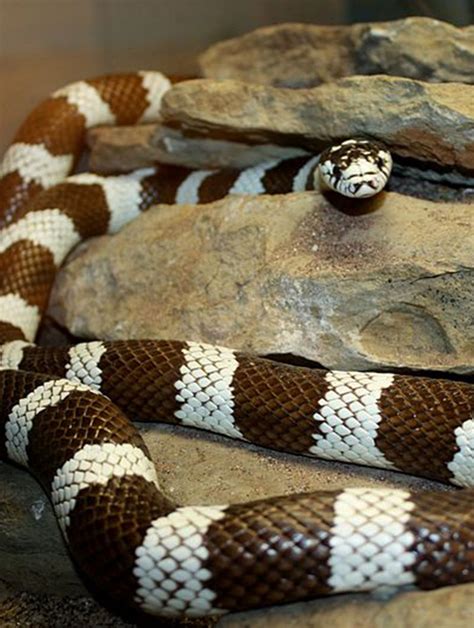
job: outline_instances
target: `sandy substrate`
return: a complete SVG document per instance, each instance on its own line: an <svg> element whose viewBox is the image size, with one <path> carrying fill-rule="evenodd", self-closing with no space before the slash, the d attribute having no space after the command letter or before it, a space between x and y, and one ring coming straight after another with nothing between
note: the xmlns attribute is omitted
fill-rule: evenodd
<svg viewBox="0 0 474 628"><path fill-rule="evenodd" d="M327 461L322 461L271 451L205 433L182 428L141 424L142 432L151 451L163 490L180 504L236 503L279 494L361 485L406 487L412 489L431 488L446 490L442 485L387 471L365 469ZM51 575L47 569L69 563L49 505L35 481L25 473L6 465L0 465L0 483L8 478L13 481L19 496L17 502L8 504L8 513L23 510L26 514L23 518L18 514L15 537L19 539L16 550L10 548L10 557L4 555L0 563L18 561L17 581L22 582L28 576L36 594L15 591L0 580L0 627L66 628L79 626L85 628L105 627L192 626L198 628L214 626L213 620L176 623L153 620L122 619L102 608L91 598L39 594L38 591L58 591L68 585L83 591L74 572L70 571L69 582L47 582ZM469 626L474 618L474 600L472 584L427 593L415 592L401 594L388 601L377 600L368 595L346 595L249 613L232 614L219 622L219 627L245 628L249 626L294 627L316 627L328 622L335 628L354 626L381 628L416 625L422 617L436 617L436 626L448 628ZM30 505L44 499L44 510L40 520L35 520L29 515ZM44 542L39 539L50 539L51 563L45 568ZM22 578L20 569L26 570Z"/></svg>

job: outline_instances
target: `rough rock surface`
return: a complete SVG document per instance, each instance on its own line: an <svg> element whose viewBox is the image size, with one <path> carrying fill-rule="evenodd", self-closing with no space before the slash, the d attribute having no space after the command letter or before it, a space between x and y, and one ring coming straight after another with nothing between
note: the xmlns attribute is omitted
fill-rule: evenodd
<svg viewBox="0 0 474 628"><path fill-rule="evenodd" d="M66 628L79 626L83 628L137 628L137 624L130 623L109 612L89 596L78 597L27 593L9 589L2 597L0 589L0 625L4 628ZM140 628L145 628L142 623Z"/></svg>
<svg viewBox="0 0 474 628"><path fill-rule="evenodd" d="M372 470L267 451L257 447L230 441L222 437L170 426L153 426L141 424L142 430L157 467L160 484L171 497L184 504L222 503L246 501L270 495L361 485L405 487L412 490L425 489L446 490L441 484L380 470ZM11 590L18 589L60 595L84 595L85 589L73 570L49 505L40 487L27 473L6 465L0 465L0 561L3 581L10 586L0 589L0 598L7 596L7 602L0 606L0 621L3 612L13 614ZM358 625L370 627L421 626L467 626L474 615L474 585L466 585L430 592L409 592L400 594L390 600L378 600L369 595L346 595L267 610L232 615L219 621L218 625L223 627L268 626L320 626L326 619L336 626ZM102 625L125 625L118 619L107 621L105 613L96 610L95 620ZM198 626L215 625L212 620L207 623L199 622ZM74 611L73 601L67 601L70 612ZM65 625L44 622L44 626ZM91 614L94 609L87 606L86 611ZM194 627L195 622L185 622Z"/></svg>
<svg viewBox="0 0 474 628"><path fill-rule="evenodd" d="M389 193L361 202L308 192L283 196L232 197L204 206L157 206L113 237L103 237L85 246L60 272L51 301L50 314L76 336L109 339L147 337L185 339L214 343L263 354L295 354L318 362L329 368L360 369L404 367L467 373L472 371L473 341L472 337L474 244L472 205L433 203Z"/></svg>
<svg viewBox="0 0 474 628"><path fill-rule="evenodd" d="M157 162L173 164L194 168L221 168L225 167L240 168L248 167L268 159L293 157L307 153L302 148L281 146L273 144L246 144L242 142L185 137L180 131L158 125L139 125L130 127L97 127L88 133L88 143L90 150L88 169L104 174L130 171L139 168L153 165Z"/></svg>
<svg viewBox="0 0 474 628"><path fill-rule="evenodd" d="M165 94L162 107L163 123L187 133L194 133L219 139L230 139L257 143L266 142L297 146L317 151L331 143L347 137L368 136L384 142L396 157L409 158L427 164L460 171L474 182L474 86L456 83L450 84L431 84L404 78L384 76L359 76L340 80L309 89L289 90L231 80L195 80L177 84Z"/></svg>
<svg viewBox="0 0 474 628"><path fill-rule="evenodd" d="M19 469L0 462L0 597L5 593L3 586L7 586L18 591L26 590L39 593L70 595L84 595L86 590L76 574L71 563L47 499L39 484L27 473Z"/></svg>
<svg viewBox="0 0 474 628"><path fill-rule="evenodd" d="M346 26L328 26L305 24L282 24L261 28L245 35L212 45L199 59L203 74L209 78L224 79L230 78L283 87L308 87L353 74L382 74L395 75L434 82L445 82L452 81L474 83L474 27L457 28L450 24L427 18L411 17L407 19L383 23L369 23Z"/></svg>

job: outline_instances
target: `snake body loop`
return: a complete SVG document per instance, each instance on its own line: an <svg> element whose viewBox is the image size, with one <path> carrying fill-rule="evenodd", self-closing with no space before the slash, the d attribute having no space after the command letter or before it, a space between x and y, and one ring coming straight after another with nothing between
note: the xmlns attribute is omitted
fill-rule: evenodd
<svg viewBox="0 0 474 628"><path fill-rule="evenodd" d="M115 232L154 203L207 202L229 194L281 193L311 189L320 175L331 188L354 197L381 190L390 173L390 154L380 145L350 140L318 156L269 161L245 170L192 171L167 165L107 179L91 173L69 176L80 154L85 130L97 124L128 124L156 119L169 80L159 73L144 72L77 82L59 91L33 111L18 132L0 168L0 458L24 466L38 478L50 498L62 533L81 572L116 603L157 615L212 615L343 592L405 587L431 588L474 580L474 393L467 383L390 374L313 370L286 366L228 349L196 342L145 340L82 343L71 347L45 348L32 345L57 270L71 249L90 236ZM462 487L452 492L419 492L387 488L356 488L271 498L238 505L177 506L162 493L146 445L128 418L159 421L203 429L275 449L412 473Z"/></svg>

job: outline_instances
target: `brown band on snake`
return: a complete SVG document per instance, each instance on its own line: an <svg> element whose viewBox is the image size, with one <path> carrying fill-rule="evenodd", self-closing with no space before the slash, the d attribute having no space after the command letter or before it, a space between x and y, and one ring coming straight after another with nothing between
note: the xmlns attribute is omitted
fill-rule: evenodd
<svg viewBox="0 0 474 628"><path fill-rule="evenodd" d="M50 483L58 469L85 445L98 444L109 442L117 444L129 443L139 448L149 457L148 451L141 437L122 413L106 398L91 392L82 390L72 392L59 403L45 408L35 416L29 435L28 455L31 466L43 482Z"/></svg>
<svg viewBox="0 0 474 628"><path fill-rule="evenodd" d="M407 527L415 536L416 540L413 549L417 556L415 564L411 568L415 574L417 586L423 589L431 589L443 586L472 582L474 577L474 489L463 489L461 500L457 492L441 493L437 492L413 493L411 499L415 505Z"/></svg>
<svg viewBox="0 0 474 628"><path fill-rule="evenodd" d="M157 202L167 204L174 204L176 201L176 193L180 186L193 170L185 167L160 164L157 173L145 178L142 182L142 186L145 191L142 196L144 198L148 195L154 194Z"/></svg>
<svg viewBox="0 0 474 628"><path fill-rule="evenodd" d="M0 397L2 400L0 407L0 416L2 420L6 420L12 409L20 400L25 397L36 388L52 378L48 376L40 373L33 373L22 370L8 370L1 372L2 376L0 379Z"/></svg>
<svg viewBox="0 0 474 628"><path fill-rule="evenodd" d="M66 366L69 361L68 347L48 347L26 346L23 350L21 363L18 368L28 371L43 373L53 376L60 377L65 377L67 369Z"/></svg>
<svg viewBox="0 0 474 628"><path fill-rule="evenodd" d="M0 295L14 293L22 297L28 304L38 306L41 310L46 307L50 289L53 283L57 270L52 253L46 247L36 244L29 240L21 240L13 244L0 254Z"/></svg>
<svg viewBox="0 0 474 628"><path fill-rule="evenodd" d="M132 573L135 559L135 548L141 544L151 521L174 510L175 506L159 493L154 485L141 476L112 477L105 485L92 485L80 491L73 511L70 516L71 523L68 527L68 539L71 550L81 571L101 589L101 593L106 592L117 602L130 604L136 595L137 580Z"/></svg>
<svg viewBox="0 0 474 628"><path fill-rule="evenodd" d="M44 188L39 184L33 181L26 182L17 171L6 174L0 178L0 229L6 223L23 215L26 211L26 207L30 199L42 192Z"/></svg>
<svg viewBox="0 0 474 628"><path fill-rule="evenodd" d="M124 74L105 76L85 81L90 85L95 88L101 97L109 106L111 111L116 117L116 123L119 125L124 125L136 123L143 114L149 105L147 97L147 91L143 85L142 78L136 73Z"/></svg>
<svg viewBox="0 0 474 628"><path fill-rule="evenodd" d="M26 340L25 335L21 329L21 328L8 322L0 321L0 346L5 343L15 340Z"/></svg>
<svg viewBox="0 0 474 628"><path fill-rule="evenodd" d="M232 610L266 606L331 593L328 583L330 571L328 564L330 530L334 516L333 507L334 493L327 492L310 495L293 495L227 507L224 518L211 524L206 536L206 546L210 554L206 566L213 575L208 585L217 593L216 606Z"/></svg>
<svg viewBox="0 0 474 628"><path fill-rule="evenodd" d="M296 453L308 453L309 449L314 443L313 434L318 432L318 424L312 417L318 407L318 402L326 393L329 387L322 371L314 371L293 368L239 354L239 364L233 380L235 406L234 415L238 426L245 438L262 446L273 448L277 447ZM268 416L272 416L272 427L269 431ZM258 390L258 403L255 394Z"/></svg>
<svg viewBox="0 0 474 628"><path fill-rule="evenodd" d="M47 189L31 201L28 206L28 213L48 209L61 208L61 212L72 219L76 230L83 239L107 233L110 212L101 184L84 184L69 182L64 182Z"/></svg>
<svg viewBox="0 0 474 628"><path fill-rule="evenodd" d="M404 376L395 376L393 382L389 388L383 391L379 403L381 413L384 418L380 423L375 444L396 467L410 473L448 482L452 476L447 465L458 449L456 442L455 430L471 417L472 408L474 404L474 392L468 384L446 380L436 380L436 386L427 378L416 378ZM434 415L443 418L439 421L432 420ZM431 452L428 457L425 452Z"/></svg>
<svg viewBox="0 0 474 628"><path fill-rule="evenodd" d="M280 193L291 192L293 184L294 178L305 164L308 160L308 156L302 156L284 160L266 171L261 181L261 182L265 189L267 194L276 194Z"/></svg>
<svg viewBox="0 0 474 628"><path fill-rule="evenodd" d="M222 198L228 194L234 183L240 174L240 171L235 169L222 169L206 177L202 182L199 188L199 203L208 203Z"/></svg>
<svg viewBox="0 0 474 628"><path fill-rule="evenodd" d="M76 106L68 102L65 96L58 96L49 98L37 106L27 118L18 131L14 139L14 143L43 144L50 154L57 156L62 155L77 155L82 147L83 135L85 127L85 117L77 111Z"/></svg>
<svg viewBox="0 0 474 628"><path fill-rule="evenodd" d="M175 385L183 359L183 342L160 341L159 349L155 340L131 341L117 341L112 344L104 343L107 349L100 362L104 382L101 388L103 393L114 398L114 403L125 411L136 420L149 421L159 420L169 423L178 423L173 414L179 407L175 399L177 391Z"/></svg>

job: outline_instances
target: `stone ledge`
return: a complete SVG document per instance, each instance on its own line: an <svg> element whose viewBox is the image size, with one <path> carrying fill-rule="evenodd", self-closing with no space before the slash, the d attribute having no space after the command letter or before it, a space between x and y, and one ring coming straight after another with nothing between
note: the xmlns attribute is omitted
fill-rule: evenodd
<svg viewBox="0 0 474 628"><path fill-rule="evenodd" d="M435 165L448 171L455 169L464 175L465 186L474 180L474 86L455 83L430 84L405 78L378 75L350 77L309 89L289 90L231 80L197 80L178 83L165 94L162 105L163 124L178 129L185 134L215 139L296 146L317 152L328 145L344 138L361 136L370 137L384 142L396 157L413 159L428 166Z"/></svg>
<svg viewBox="0 0 474 628"><path fill-rule="evenodd" d="M458 28L442 21L420 17L411 17L397 21L355 24L344 26L330 26L290 23L282 24L261 28L242 36L215 44L200 56L200 66L205 77L217 79L234 79L282 87L311 87L321 83L356 74L387 74L434 82L474 82L474 27Z"/></svg>

